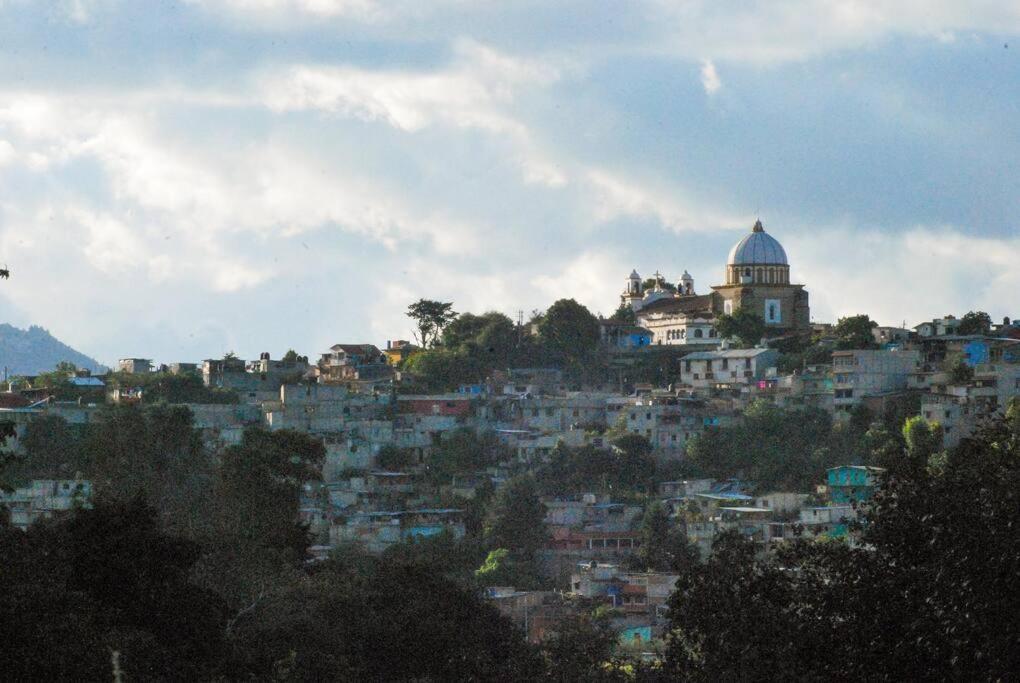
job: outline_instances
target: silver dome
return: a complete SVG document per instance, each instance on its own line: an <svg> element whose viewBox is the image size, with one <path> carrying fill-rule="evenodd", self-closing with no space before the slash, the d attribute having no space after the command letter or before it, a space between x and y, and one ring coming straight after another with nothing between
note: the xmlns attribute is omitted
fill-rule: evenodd
<svg viewBox="0 0 1020 683"><path fill-rule="evenodd" d="M739 241L730 251L727 263L729 265L779 265L788 266L787 254L781 244L774 238L765 232L761 222L757 220L751 233Z"/></svg>

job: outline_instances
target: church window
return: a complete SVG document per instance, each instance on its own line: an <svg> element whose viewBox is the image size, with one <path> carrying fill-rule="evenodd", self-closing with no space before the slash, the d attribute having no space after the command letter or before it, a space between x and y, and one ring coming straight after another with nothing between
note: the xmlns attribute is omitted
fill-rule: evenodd
<svg viewBox="0 0 1020 683"><path fill-rule="evenodd" d="M749 268L745 268L744 275L747 277L751 277L752 273L752 269L748 267Z"/></svg>
<svg viewBox="0 0 1020 683"><path fill-rule="evenodd" d="M712 327L709 331L709 337L711 338L715 338L716 336L716 330L713 328Z"/></svg>
<svg viewBox="0 0 1020 683"><path fill-rule="evenodd" d="M694 330L694 334L695 338L702 338L703 336L703 330L699 328Z"/></svg>
<svg viewBox="0 0 1020 683"><path fill-rule="evenodd" d="M686 331L687 330L684 329L680 330L680 336L681 338L685 338L686 336Z"/></svg>

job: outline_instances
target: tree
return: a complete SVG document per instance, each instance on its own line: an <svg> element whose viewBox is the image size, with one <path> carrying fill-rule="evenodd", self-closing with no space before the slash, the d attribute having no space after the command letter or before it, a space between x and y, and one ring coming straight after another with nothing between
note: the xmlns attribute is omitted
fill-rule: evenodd
<svg viewBox="0 0 1020 683"><path fill-rule="evenodd" d="M785 680L1003 680L1020 667L1017 639L1020 632L1020 598L1014 586L1020 560L1014 532L1020 523L1020 402L1015 402L1004 416L989 421L957 447L942 454L940 428L917 417L904 424L904 442L890 462L872 502L863 508L862 541L854 547L840 542L796 541L756 559L755 545L736 536L720 537L707 564L682 574L670 603L671 640L666 659L674 676L686 680L747 680L763 670Z"/></svg>
<svg viewBox="0 0 1020 683"><path fill-rule="evenodd" d="M598 321L587 308L572 299L561 299L553 304L546 312L539 325L539 334L544 345L553 352L570 361L576 362L590 355L599 341L599 326Z"/></svg>
<svg viewBox="0 0 1020 683"><path fill-rule="evenodd" d="M766 327L764 318L749 308L740 307L731 315L723 314L717 317L715 326L721 338L737 339L743 347L752 347L759 343L764 335Z"/></svg>
<svg viewBox="0 0 1020 683"><path fill-rule="evenodd" d="M459 385L481 379L482 370L477 366L472 358L463 353L443 348L435 348L414 353L403 362L402 370L415 378L430 393L455 390Z"/></svg>
<svg viewBox="0 0 1020 683"><path fill-rule="evenodd" d="M951 381L955 384L965 384L974 378L974 369L966 363L962 357L957 357L948 363L949 374Z"/></svg>
<svg viewBox="0 0 1020 683"><path fill-rule="evenodd" d="M98 504L92 510L80 510L67 517L33 525L25 532L0 527L0 551L5 569L0 574L0 638L4 644L4 677L13 680L100 680L112 678L111 651L118 652L120 666L126 680L159 678L173 671L175 677L191 680L214 680L222 651L224 610L221 599L191 582L188 573L201 551L195 543L164 533L154 510L138 499L126 503Z"/></svg>
<svg viewBox="0 0 1020 683"><path fill-rule="evenodd" d="M408 306L407 315L415 321L417 328L415 335L416 339L421 347L426 349L436 345L444 328L457 317L457 313L452 308L452 302L443 302L432 300L422 299Z"/></svg>
<svg viewBox="0 0 1020 683"><path fill-rule="evenodd" d="M650 481L654 478L656 467L652 445L645 436L628 433L613 439L612 443L616 457L615 462L616 478L622 487L631 490L642 488L650 489Z"/></svg>
<svg viewBox="0 0 1020 683"><path fill-rule="evenodd" d="M439 480L448 481L453 475L473 473L486 467L508 460L510 454L505 445L491 432L478 433L470 428L461 428L448 433L443 439L433 453L428 464L429 472Z"/></svg>
<svg viewBox="0 0 1020 683"><path fill-rule="evenodd" d="M605 681L615 679L606 667L611 661L616 638L608 616L604 612L592 613L582 613L562 619L553 636L543 644L543 653L546 660L547 680L567 682L580 681Z"/></svg>
<svg viewBox="0 0 1020 683"><path fill-rule="evenodd" d="M868 315L862 314L853 316L839 318L834 329L834 334L837 340L836 344L838 349L842 350L865 349L871 349L878 348L872 333L872 328L877 327L877 323L873 322Z"/></svg>
<svg viewBox="0 0 1020 683"><path fill-rule="evenodd" d="M543 547L547 539L544 519L547 511L538 496L535 481L530 477L525 476L512 479L499 491L491 517L487 538L491 548L507 548L515 559L532 560L539 549Z"/></svg>
<svg viewBox="0 0 1020 683"><path fill-rule="evenodd" d="M957 333L961 335L986 335L990 333L992 323L990 315L983 311L970 311L961 318L957 328Z"/></svg>
<svg viewBox="0 0 1020 683"><path fill-rule="evenodd" d="M631 325L636 324L636 315L632 305L622 302L611 318L612 321Z"/></svg>
<svg viewBox="0 0 1020 683"><path fill-rule="evenodd" d="M413 455L409 449L399 447L392 444L385 444L376 455L376 462L378 466L387 471L400 471L409 467L413 464Z"/></svg>
<svg viewBox="0 0 1020 683"><path fill-rule="evenodd" d="M308 363L308 356L301 356L293 349L289 349L282 358L282 361L286 363Z"/></svg>

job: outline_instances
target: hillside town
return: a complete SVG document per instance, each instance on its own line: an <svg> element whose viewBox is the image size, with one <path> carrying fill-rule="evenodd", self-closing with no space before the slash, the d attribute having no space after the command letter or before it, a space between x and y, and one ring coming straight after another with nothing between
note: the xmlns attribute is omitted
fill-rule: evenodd
<svg viewBox="0 0 1020 683"><path fill-rule="evenodd" d="M645 279L635 270L625 280L616 315L600 319L572 300L559 301L527 322L496 314L456 314L453 303L422 300L408 309L417 337L376 343L342 336L326 350L244 359L231 354L203 361L125 357L107 374L93 374L66 364L39 376L8 377L0 401L0 420L14 458L51 451L39 431L60 427L78 435L110 418L111 411L145 411L157 406L185 406L209 460L248 446L252 433L300 434L322 447L323 459L293 491L295 509L309 536L306 561L323 562L354 547L370 556L475 540L488 556L477 570L485 599L522 629L530 643L541 643L573 614L603 607L618 648L651 662L662 653L670 599L684 564L708 561L721 534L737 534L763 553L802 539L823 539L856 547L884 467L870 455L877 440L897 438L905 420L922 419L941 440L939 449L955 448L1020 395L1020 324L971 311L891 326L862 314L828 322L811 319L807 285L793 283L785 249L759 222L729 251L718 284L701 294L689 272L672 282L658 273ZM36 471L28 461L14 489L0 495L11 525L21 529L90 505L102 483L71 465Z"/></svg>

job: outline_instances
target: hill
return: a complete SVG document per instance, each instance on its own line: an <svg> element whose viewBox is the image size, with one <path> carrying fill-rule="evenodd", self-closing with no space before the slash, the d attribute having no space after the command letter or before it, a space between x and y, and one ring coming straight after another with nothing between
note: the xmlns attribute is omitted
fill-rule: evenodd
<svg viewBox="0 0 1020 683"><path fill-rule="evenodd" d="M8 324L0 324L0 371L5 367L9 375L33 375L52 370L60 361L68 361L81 368L87 368L94 372L103 372L106 368L95 360L77 351L56 339L44 328L33 326L26 330L19 329Z"/></svg>

